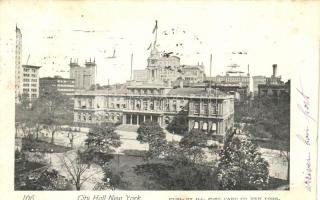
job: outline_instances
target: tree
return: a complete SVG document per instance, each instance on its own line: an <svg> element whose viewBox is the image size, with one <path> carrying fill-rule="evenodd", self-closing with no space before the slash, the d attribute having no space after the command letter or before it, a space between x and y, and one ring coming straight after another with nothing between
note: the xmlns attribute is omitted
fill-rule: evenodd
<svg viewBox="0 0 320 200"><path fill-rule="evenodd" d="M206 147L208 138L204 131L196 129L193 129L185 135L184 136L180 141L179 145L183 148L184 152L187 154L186 156L190 157L193 163L200 162L204 160L205 156L203 149L203 147Z"/></svg>
<svg viewBox="0 0 320 200"><path fill-rule="evenodd" d="M24 94L19 94L18 98L20 103L20 106L25 110L29 109L31 102L27 93L22 93Z"/></svg>
<svg viewBox="0 0 320 200"><path fill-rule="evenodd" d="M179 135L183 135L188 132L188 111L184 110L181 110L173 119L168 125L166 129L170 132L172 132Z"/></svg>
<svg viewBox="0 0 320 200"><path fill-rule="evenodd" d="M269 178L268 162L263 159L260 152L258 151L258 147L246 138L237 136L232 136L227 138L223 148L219 154L218 173L218 180L220 189L231 190L244 190L262 188L268 184Z"/></svg>
<svg viewBox="0 0 320 200"><path fill-rule="evenodd" d="M18 190L69 190L69 183L64 177L59 174L57 170L50 169L42 163L43 159L44 158L40 158L37 162L31 162L27 160L25 154L16 150L15 155L15 189Z"/></svg>
<svg viewBox="0 0 320 200"><path fill-rule="evenodd" d="M56 132L60 130L61 126L62 125L71 124L73 120L72 103L69 97L66 96L57 91L52 89L53 90L48 91L41 95L37 101L33 103L33 109L37 110L41 113L39 117L44 126L51 135L51 143L54 144L54 136Z"/></svg>
<svg viewBox="0 0 320 200"><path fill-rule="evenodd" d="M98 161L102 159L107 154L114 152L114 148L120 147L121 144L120 137L115 131L115 127L111 125L101 124L96 124L89 130L88 137L85 141L85 143L87 147L86 151L87 157L89 161L93 161L90 159L98 158Z"/></svg>
<svg viewBox="0 0 320 200"><path fill-rule="evenodd" d="M141 124L137 131L138 134L137 139L141 143L147 143L149 147L148 149L148 153L146 154L146 158L156 157L161 155L166 145L165 134L160 126L157 122L150 121L146 121Z"/></svg>
<svg viewBox="0 0 320 200"><path fill-rule="evenodd" d="M73 149L74 139L76 132L78 132L80 131L76 128L69 127L61 129L66 133L68 138L70 142L70 146L72 150Z"/></svg>
<svg viewBox="0 0 320 200"><path fill-rule="evenodd" d="M92 84L89 89L89 90L93 91L91 90L100 90L104 88L99 84Z"/></svg>
<svg viewBox="0 0 320 200"><path fill-rule="evenodd" d="M65 169L71 180L73 185L76 187L76 190L80 190L84 183L90 180L94 181L95 183L97 176L98 176L104 172L100 169L90 170L90 168L86 162L86 159L82 159L84 154L79 150L75 152L77 153L72 153L64 154L63 156L59 157L62 164L62 167Z"/></svg>

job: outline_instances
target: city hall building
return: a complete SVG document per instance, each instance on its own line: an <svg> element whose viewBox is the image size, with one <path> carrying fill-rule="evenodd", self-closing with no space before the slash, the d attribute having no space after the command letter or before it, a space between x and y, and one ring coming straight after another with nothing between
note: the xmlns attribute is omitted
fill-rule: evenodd
<svg viewBox="0 0 320 200"><path fill-rule="evenodd" d="M234 116L234 100L233 95L228 95L224 93L204 88L179 88L173 89L168 86L152 84L148 85L145 84L141 85L131 85L124 89L87 91L79 92L75 93L74 122L89 124L96 123L109 122L134 125L138 125L147 120L158 122L161 127L166 127L181 110L187 111L188 115L188 129L200 129L215 134L224 134L227 130L233 126Z"/></svg>
<svg viewBox="0 0 320 200"><path fill-rule="evenodd" d="M148 64L145 73L145 81L132 81L128 83L122 88L115 88L106 90L80 91L76 92L74 97L74 122L88 124L97 123L108 122L135 125L138 125L147 120L158 122L160 126L165 127L169 124L180 111L187 111L188 125L188 129L201 129L209 133L223 135L228 129L233 127L234 115L234 95L227 94L220 91L207 88L199 88L191 87L185 88L182 83L178 88L173 88L173 82L182 78L179 68L182 71L179 57L167 55L160 55L159 51L154 47L151 51L148 60ZM201 81L203 78L203 67L199 66L190 68L195 75Z"/></svg>

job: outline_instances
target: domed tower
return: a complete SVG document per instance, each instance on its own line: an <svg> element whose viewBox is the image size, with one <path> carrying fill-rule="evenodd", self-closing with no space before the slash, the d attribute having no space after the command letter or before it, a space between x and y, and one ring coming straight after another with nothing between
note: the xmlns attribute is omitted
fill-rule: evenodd
<svg viewBox="0 0 320 200"><path fill-rule="evenodd" d="M148 75L148 80L155 81L160 79L160 69L159 60L161 56L160 53L156 47L153 47L150 53L150 55L147 61L148 63L147 67Z"/></svg>

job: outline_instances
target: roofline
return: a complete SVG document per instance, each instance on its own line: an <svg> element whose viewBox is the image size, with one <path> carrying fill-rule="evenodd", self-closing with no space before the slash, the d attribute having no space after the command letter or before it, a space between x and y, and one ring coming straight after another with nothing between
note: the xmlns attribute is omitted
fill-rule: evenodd
<svg viewBox="0 0 320 200"><path fill-rule="evenodd" d="M69 80L76 80L74 79L69 78L57 77L42 77L38 79L42 80L40 79L45 80L43 79L52 80L58 79Z"/></svg>
<svg viewBox="0 0 320 200"><path fill-rule="evenodd" d="M235 96L226 94L218 95L211 94L210 96L208 95L194 95L196 94L190 95L180 95L171 94L146 95L132 94L124 93L115 94L109 93L96 93L92 94L88 93L81 93L75 92L74 96L113 96L138 97L153 97L172 98L174 97L179 98L190 98L190 99L194 98L203 99L207 98L228 99L234 99L234 97Z"/></svg>
<svg viewBox="0 0 320 200"><path fill-rule="evenodd" d="M22 67L36 68L38 69L42 67L41 66L29 65L22 65Z"/></svg>

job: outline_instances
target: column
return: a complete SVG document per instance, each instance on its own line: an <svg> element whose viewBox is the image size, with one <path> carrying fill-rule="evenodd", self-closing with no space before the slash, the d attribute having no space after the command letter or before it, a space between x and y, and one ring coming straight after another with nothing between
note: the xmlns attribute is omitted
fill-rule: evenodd
<svg viewBox="0 0 320 200"><path fill-rule="evenodd" d="M145 115L143 115L143 122L145 122Z"/></svg>
<svg viewBox="0 0 320 200"><path fill-rule="evenodd" d="M123 114L123 120L122 124L126 124L127 123L126 120L126 114Z"/></svg>
<svg viewBox="0 0 320 200"><path fill-rule="evenodd" d="M130 114L130 125L132 125L132 114Z"/></svg>
<svg viewBox="0 0 320 200"><path fill-rule="evenodd" d="M150 119L151 123L153 119L152 116L153 115L150 115Z"/></svg>
<svg viewBox="0 0 320 200"><path fill-rule="evenodd" d="M137 115L137 124L135 125L139 125L139 115Z"/></svg>

